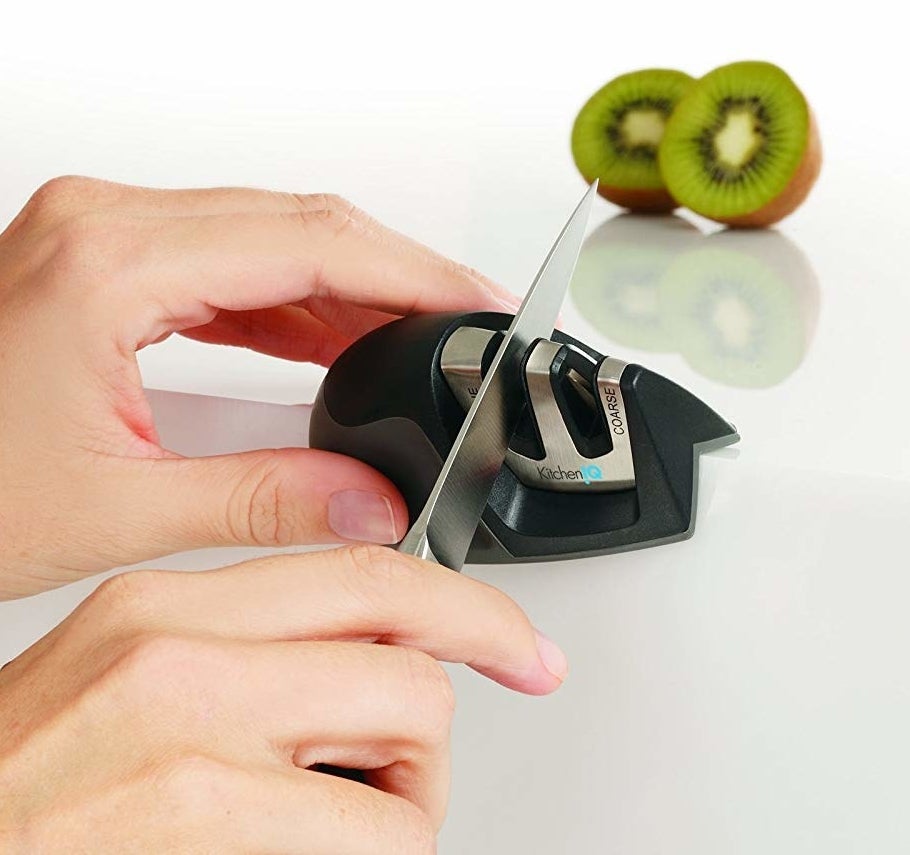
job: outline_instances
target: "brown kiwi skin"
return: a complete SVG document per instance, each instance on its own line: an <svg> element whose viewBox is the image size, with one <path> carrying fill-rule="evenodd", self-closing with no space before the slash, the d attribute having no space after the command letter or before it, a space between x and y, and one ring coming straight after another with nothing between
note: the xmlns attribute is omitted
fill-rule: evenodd
<svg viewBox="0 0 910 855"><path fill-rule="evenodd" d="M808 139L807 146L800 163L787 185L780 194L755 211L735 217L723 218L717 217L713 219L732 228L764 228L776 223L791 213L802 204L808 195L819 175L822 163L822 147L817 124L814 114L810 109Z"/></svg>
<svg viewBox="0 0 910 855"><path fill-rule="evenodd" d="M598 193L613 203L636 213L669 213L680 206L665 188L644 189L636 188L623 188L599 183L598 188Z"/></svg>

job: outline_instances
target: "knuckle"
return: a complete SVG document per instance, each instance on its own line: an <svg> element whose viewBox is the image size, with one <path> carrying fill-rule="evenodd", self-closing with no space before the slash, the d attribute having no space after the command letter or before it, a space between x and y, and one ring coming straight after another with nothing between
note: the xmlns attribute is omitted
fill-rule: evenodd
<svg viewBox="0 0 910 855"><path fill-rule="evenodd" d="M228 525L236 540L262 546L288 546L294 541L295 518L292 486L281 469L277 453L273 460L256 464L238 484L228 503Z"/></svg>
<svg viewBox="0 0 910 855"><path fill-rule="evenodd" d="M376 544L360 543L339 549L342 566L342 583L355 603L369 616L378 618L400 610L403 601L419 595L420 586L428 584L428 575L417 562L389 547Z"/></svg>
<svg viewBox="0 0 910 855"><path fill-rule="evenodd" d="M104 580L86 600L86 607L103 618L108 618L119 624L126 622L133 623L141 623L142 619L156 613L162 590L170 574L164 571L154 570L137 570L116 575Z"/></svg>
<svg viewBox="0 0 910 855"><path fill-rule="evenodd" d="M25 206L28 211L38 217L54 217L71 213L84 204L85 200L95 194L102 182L87 177L75 175L56 176L42 184L32 195Z"/></svg>
<svg viewBox="0 0 910 855"><path fill-rule="evenodd" d="M442 262L445 272L450 276L455 279L464 281L466 284L475 285L479 283L486 285L491 284L485 275L475 268L458 261L445 257Z"/></svg>
<svg viewBox="0 0 910 855"><path fill-rule="evenodd" d="M326 230L330 238L334 238L356 223L367 222L369 218L352 203L339 195L322 193L304 196L295 196L297 203L296 215L303 226L309 228L315 225Z"/></svg>
<svg viewBox="0 0 910 855"><path fill-rule="evenodd" d="M353 577L354 582L367 589L369 593L394 594L399 592L402 584L410 584L421 576L415 564L390 547L364 543L342 548L349 569Z"/></svg>
<svg viewBox="0 0 910 855"><path fill-rule="evenodd" d="M336 212L347 216L356 210L355 206L349 201L340 195L331 193L327 194L321 194L321 199L325 210Z"/></svg>

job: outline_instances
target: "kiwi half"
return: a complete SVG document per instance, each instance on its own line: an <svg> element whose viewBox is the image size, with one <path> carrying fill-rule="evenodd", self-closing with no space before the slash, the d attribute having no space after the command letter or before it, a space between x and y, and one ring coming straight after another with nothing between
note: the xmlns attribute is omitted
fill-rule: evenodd
<svg viewBox="0 0 910 855"><path fill-rule="evenodd" d="M658 166L658 149L668 120L678 102L695 82L691 76L679 71L667 69L645 69L621 75L605 85L586 102L575 120L571 140L572 154L579 170L587 182L599 179L599 193L611 201L630 210L646 212L668 212L678 205L666 188Z"/></svg>
<svg viewBox="0 0 910 855"><path fill-rule="evenodd" d="M773 224L793 211L806 198L821 169L821 145L816 125L805 96L785 72L769 62L747 61L721 66L700 79L687 91L668 120L659 151L659 169L669 193L681 204L706 217L732 226L759 227Z"/></svg>

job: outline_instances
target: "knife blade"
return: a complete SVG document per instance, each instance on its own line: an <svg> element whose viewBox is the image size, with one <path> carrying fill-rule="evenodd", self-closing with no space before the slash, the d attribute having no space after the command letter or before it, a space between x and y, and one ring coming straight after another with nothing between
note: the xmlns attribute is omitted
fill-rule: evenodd
<svg viewBox="0 0 910 855"><path fill-rule="evenodd" d="M402 552L437 562L454 570L461 569L525 403L520 371L522 357L537 339L551 336L582 245L597 186L597 180L588 189L563 228L540 268L501 343L462 425L425 505L398 548Z"/></svg>

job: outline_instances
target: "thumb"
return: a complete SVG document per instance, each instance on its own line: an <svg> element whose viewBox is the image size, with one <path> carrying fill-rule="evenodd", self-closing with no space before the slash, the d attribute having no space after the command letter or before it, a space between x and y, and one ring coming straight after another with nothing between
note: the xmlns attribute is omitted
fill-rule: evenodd
<svg viewBox="0 0 910 855"><path fill-rule="evenodd" d="M154 526L148 551L158 554L216 545L280 546L365 541L384 544L395 543L404 536L409 518L403 498L390 480L366 464L345 456L320 450L296 448L258 451L214 457L135 461L143 467L141 475L127 479L140 494L130 506L144 509L146 523Z"/></svg>

